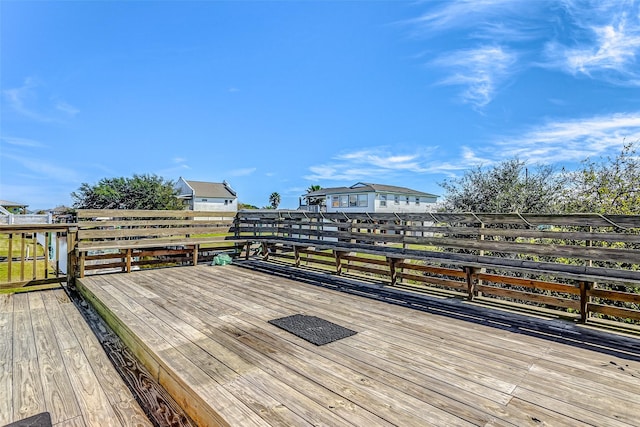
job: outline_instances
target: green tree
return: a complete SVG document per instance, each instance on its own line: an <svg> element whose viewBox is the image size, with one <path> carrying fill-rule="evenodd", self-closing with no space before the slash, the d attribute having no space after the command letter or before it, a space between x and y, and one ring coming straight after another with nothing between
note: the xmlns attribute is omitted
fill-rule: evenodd
<svg viewBox="0 0 640 427"><path fill-rule="evenodd" d="M509 159L488 168L478 166L464 173L462 177L446 180L438 185L446 190L443 206L445 210L455 212L488 212L505 213L509 212L532 213L548 213L555 212L558 195L564 187L564 180L562 175L556 174L550 166L538 166L530 169L526 163L517 159Z"/></svg>
<svg viewBox="0 0 640 427"><path fill-rule="evenodd" d="M275 192L273 192L269 197L269 202L271 206L273 209L277 209L281 201L281 197L279 193Z"/></svg>
<svg viewBox="0 0 640 427"><path fill-rule="evenodd" d="M165 179L156 175L134 175L130 178L103 178L95 186L87 183L82 183L77 192L71 193L74 208L81 209L115 209L180 210L185 207L177 197L178 192L173 181Z"/></svg>
<svg viewBox="0 0 640 427"><path fill-rule="evenodd" d="M569 184L563 193L562 202L562 207L565 212L591 212L605 214L640 214L640 159L638 151L638 142L634 143L626 143L618 154L614 157L609 156L601 157L597 160L585 159L582 163L582 168L576 171L566 172L565 175Z"/></svg>
<svg viewBox="0 0 640 427"><path fill-rule="evenodd" d="M238 204L238 210L253 210L258 209L258 207L254 205L253 205L240 202Z"/></svg>

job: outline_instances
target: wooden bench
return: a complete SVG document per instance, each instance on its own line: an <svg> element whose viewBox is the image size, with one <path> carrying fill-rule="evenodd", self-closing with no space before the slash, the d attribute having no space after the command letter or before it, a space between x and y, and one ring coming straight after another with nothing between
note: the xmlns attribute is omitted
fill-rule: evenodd
<svg viewBox="0 0 640 427"><path fill-rule="evenodd" d="M438 286L466 293L470 300L480 295L543 304L579 313L584 321L588 312L640 320L639 304L640 270L634 267L640 264L640 216L604 216L595 214L561 215L479 214L315 214L292 212L243 212L239 214L239 235L262 243L264 259L280 258L298 267L302 261L324 268L335 266L334 274L342 274L345 259L350 270L387 277L391 286L399 285L402 280ZM618 292L600 284L624 287Z"/></svg>
<svg viewBox="0 0 640 427"><path fill-rule="evenodd" d="M187 262L192 265L197 265L199 261L210 260L211 255L201 258L200 252L239 252L249 241L237 238L234 234L235 212L174 211L120 210L78 210L78 227L76 251L79 278L84 276L86 270L101 270L119 268L126 272L131 272L133 267Z"/></svg>

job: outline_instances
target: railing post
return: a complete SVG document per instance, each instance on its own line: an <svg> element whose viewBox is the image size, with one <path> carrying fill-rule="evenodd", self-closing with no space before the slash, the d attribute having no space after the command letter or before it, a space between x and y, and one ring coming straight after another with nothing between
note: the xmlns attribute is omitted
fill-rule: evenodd
<svg viewBox="0 0 640 427"><path fill-rule="evenodd" d="M589 292L588 292L591 288L592 283L584 281L579 281L580 291L580 323L586 323L589 316L588 315Z"/></svg>
<svg viewBox="0 0 640 427"><path fill-rule="evenodd" d="M397 265L400 260L401 259L391 257L387 257L387 262L389 266L390 272L391 287L392 286L396 286L397 284Z"/></svg>
<svg viewBox="0 0 640 427"><path fill-rule="evenodd" d="M299 247L296 245L294 245L294 259L295 267L300 267L300 254Z"/></svg>
<svg viewBox="0 0 640 427"><path fill-rule="evenodd" d="M342 256L344 252L335 250L333 251L335 260L336 272L337 276L342 274Z"/></svg>
<svg viewBox="0 0 640 427"><path fill-rule="evenodd" d="M128 248L126 252L126 272L129 273L131 272L132 264L132 249L130 248Z"/></svg>
<svg viewBox="0 0 640 427"><path fill-rule="evenodd" d="M82 265L81 270L78 264L78 259L76 256L77 232L78 230L76 226L68 228L66 237L67 243L66 249L67 251L67 270L66 268L67 284L70 285L75 285L75 277L80 274L83 275L79 277L84 277L84 265Z"/></svg>
<svg viewBox="0 0 640 427"><path fill-rule="evenodd" d="M468 300L473 300L476 294L476 288L474 279L474 275L475 269L472 267L464 267L465 277L467 286L468 294Z"/></svg>
<svg viewBox="0 0 640 427"><path fill-rule="evenodd" d="M193 251L193 257L192 255L193 261L193 266L196 266L198 262L198 258L199 244L194 244Z"/></svg>

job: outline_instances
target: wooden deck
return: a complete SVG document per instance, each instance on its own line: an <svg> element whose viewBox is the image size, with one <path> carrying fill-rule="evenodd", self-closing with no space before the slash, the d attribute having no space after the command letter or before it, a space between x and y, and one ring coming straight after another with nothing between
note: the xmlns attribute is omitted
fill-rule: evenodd
<svg viewBox="0 0 640 427"><path fill-rule="evenodd" d="M518 333L494 321L494 326L464 319L464 313L453 316L408 308L236 266L204 266L151 270L131 273L84 277L78 285L160 382L201 425L264 425L447 426L460 425L573 426L582 425L615 426L640 425L640 340L630 338L626 350L618 352L567 338L560 340L551 332ZM313 315L357 331L356 335L322 346L315 346L266 322L270 320L298 313ZM105 411L110 407L114 417L122 417L105 400Z"/></svg>
<svg viewBox="0 0 640 427"><path fill-rule="evenodd" d="M49 412L54 426L151 426L151 424L114 368L82 316L63 290L54 290L7 295L0 295L0 425L12 423L43 412Z"/></svg>

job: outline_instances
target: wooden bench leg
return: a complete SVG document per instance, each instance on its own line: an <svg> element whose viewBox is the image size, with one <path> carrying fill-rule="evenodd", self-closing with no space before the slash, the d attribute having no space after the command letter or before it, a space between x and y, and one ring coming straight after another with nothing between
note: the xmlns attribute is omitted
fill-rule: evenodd
<svg viewBox="0 0 640 427"><path fill-rule="evenodd" d="M128 248L126 252L126 272L129 273L132 271L132 249Z"/></svg>
<svg viewBox="0 0 640 427"><path fill-rule="evenodd" d="M476 289L474 277L475 269L472 267L464 267L466 283L467 285L468 294L468 298L469 300L473 300L476 294Z"/></svg>
<svg viewBox="0 0 640 427"><path fill-rule="evenodd" d="M196 266L198 262L198 257L199 245L197 244L196 243L193 247L193 265Z"/></svg>

